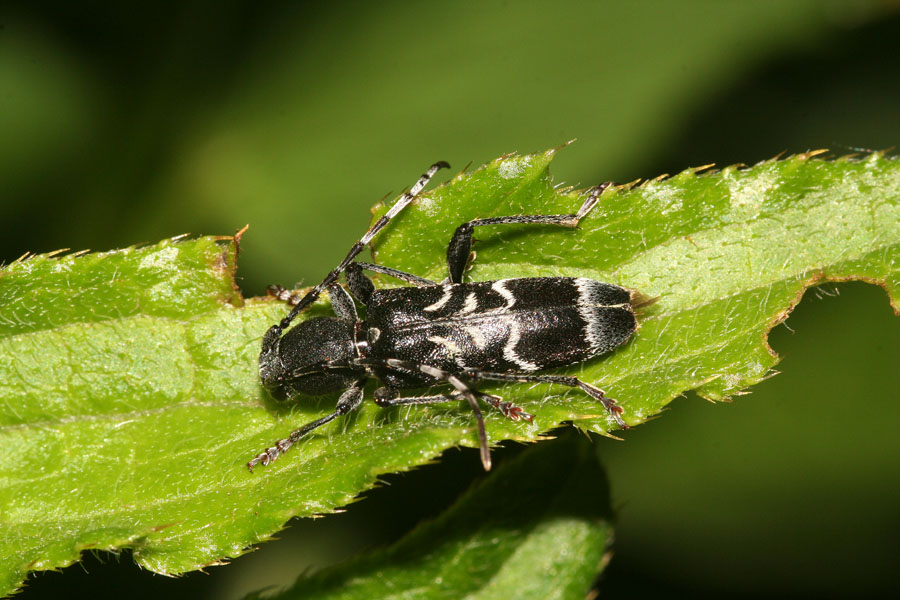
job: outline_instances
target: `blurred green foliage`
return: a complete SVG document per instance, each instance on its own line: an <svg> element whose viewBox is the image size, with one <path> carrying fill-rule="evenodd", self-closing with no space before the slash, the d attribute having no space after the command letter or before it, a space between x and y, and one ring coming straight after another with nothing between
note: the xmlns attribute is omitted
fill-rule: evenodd
<svg viewBox="0 0 900 600"><path fill-rule="evenodd" d="M168 3L32 2L0 5L0 258L67 247L103 250L183 233L230 233L249 222L239 272L246 295L260 294L266 284L317 280L365 228L368 207L435 160L478 164L505 152L538 150L578 137L554 172L558 181L586 185L609 179L626 181L708 163L754 162L784 151L893 147L900 138L899 17L891 2L840 0L729 2L659 0L628 3L557 2L550 5L496 2L418 3ZM710 406L689 396L658 421L626 434L627 443L599 441L619 511L615 556L603 585L610 596L800 593L836 596L896 589L900 516L900 456L896 436L900 328L879 289L855 284L840 287L840 297L807 298L773 339L784 372L731 405ZM235 598L240 592L290 580L306 566L326 564L397 536L424 515L436 514L477 472L477 459L452 454L439 465L398 477L338 518L299 523L281 540L224 568L172 581L101 561L36 578L22 598L122 588L135 598L162 594ZM833 407L809 420L808 405Z"/></svg>

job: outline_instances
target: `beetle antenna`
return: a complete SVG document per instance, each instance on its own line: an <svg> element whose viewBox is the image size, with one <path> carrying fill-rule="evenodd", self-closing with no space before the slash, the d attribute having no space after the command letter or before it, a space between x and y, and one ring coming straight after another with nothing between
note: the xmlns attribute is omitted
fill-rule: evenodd
<svg viewBox="0 0 900 600"><path fill-rule="evenodd" d="M290 313L277 326L282 330L286 329L297 316L301 312L318 299L324 289L336 281L340 275L374 237L380 231L398 214L415 199L439 169L451 167L446 161L439 161L431 166L417 181L411 188L400 197L386 214L379 218L351 248L344 260L324 278L322 282L317 285L301 299L297 303Z"/></svg>

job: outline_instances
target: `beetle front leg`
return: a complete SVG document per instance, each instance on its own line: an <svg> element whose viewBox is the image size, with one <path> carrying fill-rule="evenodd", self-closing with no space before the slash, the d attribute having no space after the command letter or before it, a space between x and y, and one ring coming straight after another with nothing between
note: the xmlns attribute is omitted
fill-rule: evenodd
<svg viewBox="0 0 900 600"><path fill-rule="evenodd" d="M254 467L260 463L266 466L276 459L300 439L315 429L343 415L355 410L361 405L363 397L363 388L366 379L360 379L342 394L338 401L334 412L326 416L311 422L292 432L289 436L278 441L271 447L259 454L247 463L248 469L252 472Z"/></svg>

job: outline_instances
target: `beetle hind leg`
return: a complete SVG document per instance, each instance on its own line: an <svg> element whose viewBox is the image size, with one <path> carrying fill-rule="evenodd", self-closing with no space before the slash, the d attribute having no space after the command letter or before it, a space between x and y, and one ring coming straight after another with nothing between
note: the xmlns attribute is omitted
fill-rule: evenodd
<svg viewBox="0 0 900 600"><path fill-rule="evenodd" d="M473 380L484 380L514 382L526 382L560 384L572 387L577 387L602 404L611 417L615 420L618 426L623 429L629 428L622 417L623 409L617 404L615 400L606 396L603 390L572 376L546 375L519 373L500 373L471 370L464 373Z"/></svg>

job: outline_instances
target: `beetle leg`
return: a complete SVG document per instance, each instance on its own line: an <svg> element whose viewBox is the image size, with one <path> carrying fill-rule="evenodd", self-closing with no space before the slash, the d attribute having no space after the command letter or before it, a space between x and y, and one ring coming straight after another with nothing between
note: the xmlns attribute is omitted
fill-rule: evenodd
<svg viewBox="0 0 900 600"><path fill-rule="evenodd" d="M280 440L273 446L259 454L247 463L248 468L251 472L256 465L261 463L265 466L275 460L300 439L315 429L341 416L357 409L362 402L365 379L360 379L342 394L338 401L334 412L321 418L311 422L295 430L287 437Z"/></svg>
<svg viewBox="0 0 900 600"><path fill-rule="evenodd" d="M448 246L447 258L450 283L461 283L463 275L470 257L474 227L489 225L508 224L548 224L569 227L576 227L580 219L584 217L597 203L602 192L615 183L607 182L593 188L577 213L571 214L549 215L525 215L496 217L472 220L459 226L455 231Z"/></svg>
<svg viewBox="0 0 900 600"><path fill-rule="evenodd" d="M515 382L555 383L579 388L596 400L600 401L609 414L614 418L619 427L625 429L629 427L620 416L623 410L614 399L606 397L604 391L573 376L546 375L519 373L499 373L474 370L466 370L465 375L474 380L483 380Z"/></svg>
<svg viewBox="0 0 900 600"><path fill-rule="evenodd" d="M482 399L490 404L501 412L505 416L511 420L516 421L522 419L532 423L534 416L526 412L520 407L508 401L504 401L501 397L494 395L482 394Z"/></svg>
<svg viewBox="0 0 900 600"><path fill-rule="evenodd" d="M397 406L431 404L464 400L463 394L457 391L449 394L440 395L409 397L399 397L399 391L395 388L383 387L375 390L374 400L377 405L384 408ZM511 420L516 421L523 419L531 422L534 416L525 412L519 407L510 402L504 401L501 397L481 392L477 390L472 390L478 397L500 411L503 415Z"/></svg>
<svg viewBox="0 0 900 600"><path fill-rule="evenodd" d="M374 395L374 401L379 407L386 408L399 406L432 404L456 401L463 399L462 393L456 392L449 394L438 395L407 397L400 397L399 392L396 388L384 386L375 390Z"/></svg>
<svg viewBox="0 0 900 600"><path fill-rule="evenodd" d="M440 381L446 382L456 388L457 392L468 401L476 419L479 441L481 462L486 471L491 469L491 461L483 417L478 401L479 394L456 374L433 366L400 359L383 359L367 357L368 358L360 358L337 360L321 363L316 366L327 369L344 369L361 367L371 372L373 369L384 368L405 372L418 372Z"/></svg>

